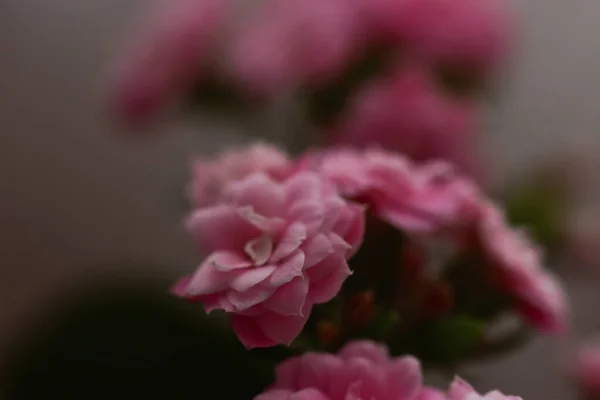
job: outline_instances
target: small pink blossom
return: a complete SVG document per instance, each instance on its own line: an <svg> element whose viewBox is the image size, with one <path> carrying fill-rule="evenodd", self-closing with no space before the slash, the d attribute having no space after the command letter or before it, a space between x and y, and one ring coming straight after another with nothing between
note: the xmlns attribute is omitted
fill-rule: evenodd
<svg viewBox="0 0 600 400"><path fill-rule="evenodd" d="M280 181L287 177L292 169L292 162L286 154L275 147L261 143L257 143L247 147L227 150L215 159L200 159L194 162L192 170L192 179L188 188L188 195L196 207L203 207L213 204L217 201L225 186L232 181L242 179L255 172L262 172L276 181Z"/></svg>
<svg viewBox="0 0 600 400"><path fill-rule="evenodd" d="M513 25L507 1L503 0L463 0L459 1L439 0L374 0L365 3L365 8L371 20L373 30L383 36L403 44L409 54L442 64L469 68L478 72L483 72L498 65L507 54L510 47Z"/></svg>
<svg viewBox="0 0 600 400"><path fill-rule="evenodd" d="M455 378L450 387L448 393L448 400L522 400L522 398L517 396L511 396L502 394L501 392L497 390L491 391L483 395L480 394L473 389L471 385L459 378Z"/></svg>
<svg viewBox="0 0 600 400"><path fill-rule="evenodd" d="M237 42L233 44L230 63L230 71L233 77L254 95L271 95L296 88L300 85L318 85L331 79L341 73L362 42L362 23L354 0L304 0L300 1L278 0L267 0L265 6L258 11L258 16L250 20L240 34Z"/></svg>
<svg viewBox="0 0 600 400"><path fill-rule="evenodd" d="M298 162L302 167L315 169L333 182L344 196L356 199L366 204L378 216L385 221L408 233L420 233L434 231L455 223L462 210L465 199L478 194L473 185L459 176L449 163L441 162L433 162L422 165L415 164L400 154L374 149L361 151L357 150L335 150L327 152L310 154Z"/></svg>
<svg viewBox="0 0 600 400"><path fill-rule="evenodd" d="M333 136L333 144L366 147L374 145L403 153L415 161L425 161L437 159L445 159L456 165L464 172L477 176L480 172L477 160L476 109L472 103L453 98L441 92L432 80L422 68L411 67L400 71L391 76L376 78L359 91L334 129Z"/></svg>
<svg viewBox="0 0 600 400"><path fill-rule="evenodd" d="M482 238L482 244L491 262L498 273L504 290L508 292L515 299L517 308L526 320L546 332L559 333L564 332L567 326L567 309L565 295L556 278L549 272L542 267L542 254L538 247L521 231L509 227L504 216L500 210L489 202L482 202L481 215L479 222L480 234Z"/></svg>
<svg viewBox="0 0 600 400"><path fill-rule="evenodd" d="M421 389L422 379L419 360L410 356L391 358L386 347L367 341L349 342L337 355L322 353L309 353L284 361L277 367L275 384L265 393L254 400L277 400L288 399L289 393L301 393L309 388L319 391L323 397L306 397L306 399L347 400L367 399L372 400L411 400L416 398Z"/></svg>
<svg viewBox="0 0 600 400"><path fill-rule="evenodd" d="M587 344L582 346L577 350L572 367L571 373L574 379L584 393L594 396L600 396L600 347L596 345Z"/></svg>
<svg viewBox="0 0 600 400"><path fill-rule="evenodd" d="M196 210L188 221L188 229L201 249L209 253L194 274L183 279L175 286L174 293L178 296L203 303L207 311L221 309L230 313L232 327L241 342L249 348L291 343L301 331L308 318L313 305L329 301L338 293L344 280L351 274L347 261L360 245L364 230L364 209L360 206L351 204L340 197L330 184L317 174L305 171L278 182L264 173L255 173L241 180L229 183L223 190L223 195L217 204Z"/></svg>
<svg viewBox="0 0 600 400"><path fill-rule="evenodd" d="M114 89L113 101L116 113L126 121L137 122L146 120L154 116L164 107L192 86L202 76L202 69L213 56L213 49L225 18L225 2L221 0L176 0L167 2L153 14L148 26L119 64Z"/></svg>

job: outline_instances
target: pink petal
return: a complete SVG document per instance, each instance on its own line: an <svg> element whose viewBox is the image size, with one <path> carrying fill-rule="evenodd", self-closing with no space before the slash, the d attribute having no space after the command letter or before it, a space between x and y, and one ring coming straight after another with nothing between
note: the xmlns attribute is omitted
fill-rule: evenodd
<svg viewBox="0 0 600 400"><path fill-rule="evenodd" d="M187 288L191 279L191 276L185 276L177 281L171 288L171 293L176 296L179 297L186 297Z"/></svg>
<svg viewBox="0 0 600 400"><path fill-rule="evenodd" d="M270 276L276 270L276 266L264 266L266 267L255 268L244 271L239 275L231 280L229 286L235 290L239 292L244 292L262 282Z"/></svg>
<svg viewBox="0 0 600 400"><path fill-rule="evenodd" d="M353 255L359 248L362 243L365 231L365 210L363 206L350 204L343 210L333 230L336 233L341 237L352 247L352 251L349 256Z"/></svg>
<svg viewBox="0 0 600 400"><path fill-rule="evenodd" d="M186 225L188 230L200 247L206 251L223 250L239 250L249 240L260 235L261 232L254 226L250 224L240 217L238 210L230 206L222 205L200 209L194 212L187 221Z"/></svg>
<svg viewBox="0 0 600 400"><path fill-rule="evenodd" d="M320 262L328 256L332 254L334 251L332 244L326 235L319 233L310 240L304 244L302 249L306 256L305 261L305 269L309 268L315 265Z"/></svg>
<svg viewBox="0 0 600 400"><path fill-rule="evenodd" d="M306 301L306 297L308 292L309 283L308 279L302 277L298 277L281 287L263 303L264 307L272 311L282 315L300 315L303 307Z"/></svg>
<svg viewBox="0 0 600 400"><path fill-rule="evenodd" d="M355 357L359 357L367 359L377 364L382 365L388 363L390 356L386 346L367 340L358 340L349 343L342 348L338 354L343 359L348 360Z"/></svg>
<svg viewBox="0 0 600 400"><path fill-rule="evenodd" d="M343 367L343 360L334 355L326 353L316 353L310 352L298 357L289 358L278 365L276 369L276 382L275 387L285 389L298 390L303 388L312 387L321 389L325 391L329 384L330 380L334 378L337 370Z"/></svg>
<svg viewBox="0 0 600 400"><path fill-rule="evenodd" d="M415 400L447 400L447 399L446 395L442 392L438 390L431 388L427 387L423 387L419 393Z"/></svg>
<svg viewBox="0 0 600 400"><path fill-rule="evenodd" d="M200 265L190 280L185 291L185 296L196 296L212 294L228 289L230 274L228 273L218 271L215 267L215 263L212 254Z"/></svg>
<svg viewBox="0 0 600 400"><path fill-rule="evenodd" d="M310 281L310 285L308 297L314 304L319 304L324 303L334 298L339 292L346 278L352 274L345 259L336 255L332 255L307 271Z"/></svg>
<svg viewBox="0 0 600 400"><path fill-rule="evenodd" d="M464 400L471 394L476 393L472 386L465 381L458 377L455 377L449 388L448 393L448 400Z"/></svg>
<svg viewBox="0 0 600 400"><path fill-rule="evenodd" d="M303 202L297 202L289 209L288 216L289 219L300 222L306 226L308 236L314 235L322 225L325 212L323 205L317 201L305 201Z"/></svg>
<svg viewBox="0 0 600 400"><path fill-rule="evenodd" d="M245 258L241 256L237 253L230 251L219 251L211 254L211 260L216 270L222 272L227 272L241 269L250 267L253 264Z"/></svg>
<svg viewBox="0 0 600 400"><path fill-rule="evenodd" d="M257 324L266 336L276 342L276 343L289 345L301 332L308 319L312 306L307 301L302 310L302 316L284 316L272 312L268 312L260 316L256 317Z"/></svg>
<svg viewBox="0 0 600 400"><path fill-rule="evenodd" d="M298 202L312 202L317 201L321 198L322 188L322 178L316 173L306 171L302 171L291 177L286 183L286 201L288 205L291 205Z"/></svg>
<svg viewBox="0 0 600 400"><path fill-rule="evenodd" d="M263 302L272 295L275 289L262 285L260 286L255 286L247 290L242 292L231 290L227 293L227 299L235 308L237 312L243 311Z"/></svg>
<svg viewBox="0 0 600 400"><path fill-rule="evenodd" d="M249 317L232 314L230 318L231 326L238 338L247 349L250 349L260 347L269 347L279 344L267 337L257 325L254 317Z"/></svg>
<svg viewBox="0 0 600 400"><path fill-rule="evenodd" d="M239 206L252 206L256 213L268 217L279 216L283 211L285 196L283 186L272 179L266 174L261 172L257 172L240 181L236 181L232 183L224 189L224 196L232 201Z"/></svg>
<svg viewBox="0 0 600 400"><path fill-rule="evenodd" d="M273 239L269 236L265 235L249 241L244 247L244 252L248 255L255 265L259 266L264 264L268 261L271 256L273 249Z"/></svg>
<svg viewBox="0 0 600 400"><path fill-rule="evenodd" d="M280 261L291 254L303 243L307 236L306 227L301 223L296 222L289 226L281 238L271 259L272 264Z"/></svg>
<svg viewBox="0 0 600 400"><path fill-rule="evenodd" d="M418 395L422 385L421 363L414 357L408 356L392 359L386 367L386 374L388 393L394 393L398 398L413 399Z"/></svg>
<svg viewBox="0 0 600 400"><path fill-rule="evenodd" d="M357 387L353 388L353 391L360 393L359 399L384 399L386 379L382 366L378 366L367 360L362 358L354 358L347 361L344 367L340 369L331 383L329 394L331 398L339 399L344 399L354 384L359 383ZM397 396L391 397L400 399L403 397Z"/></svg>
<svg viewBox="0 0 600 400"><path fill-rule="evenodd" d="M269 280L269 286L276 288L291 281L293 279L302 275L304 266L305 256L303 252L299 250L297 250L283 263L277 266L277 270L272 275Z"/></svg>

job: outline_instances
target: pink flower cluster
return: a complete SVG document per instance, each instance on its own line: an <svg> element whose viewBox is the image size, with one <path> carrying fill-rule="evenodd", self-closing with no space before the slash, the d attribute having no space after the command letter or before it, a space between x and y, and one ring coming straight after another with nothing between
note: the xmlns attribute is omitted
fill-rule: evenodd
<svg viewBox="0 0 600 400"><path fill-rule="evenodd" d="M386 347L369 341L357 341L348 343L337 355L321 353L306 353L302 356L286 360L276 368L276 382L264 393L256 397L255 400L399 400L518 400L518 397L506 396L496 390L481 397L468 383L456 378L447 394L423 385L419 360L411 356L391 358Z"/></svg>
<svg viewBox="0 0 600 400"><path fill-rule="evenodd" d="M221 309L231 314L231 324L239 339L249 348L291 343L302 330L313 305L326 302L335 297L344 281L351 273L346 260L356 251L361 242L364 229L364 213L362 207L344 200L330 184L315 172L303 171L279 182L262 172L253 173L242 179L230 182L224 186L218 203L195 210L187 222L188 229L198 244L208 255L194 274L181 280L173 290L176 295L203 303L207 311Z"/></svg>
<svg viewBox="0 0 600 400"><path fill-rule="evenodd" d="M528 238L525 233L510 227L501 211L471 182L460 175L448 163L436 162L417 166L402 156L380 150L337 150L308 156L300 163L306 168L312 168L332 181L344 196L357 200L365 204L380 218L406 233L416 235L442 233L458 237L464 230L474 230L479 238L477 242L497 276L497 285L516 302L516 307L524 318L543 331L559 333L566 329L566 303L562 289L555 278L543 268L540 251Z"/></svg>
<svg viewBox="0 0 600 400"><path fill-rule="evenodd" d="M169 2L154 15L134 48L127 53L118 71L115 87L115 103L118 114L130 120L136 120L153 115L206 75L206 67L223 72L225 78L237 83L241 90L254 95L269 96L290 90L327 84L341 75L368 49L384 42L405 58L418 60L427 64L449 64L487 69L496 64L506 52L509 28L508 18L500 0L466 0L458 2L443 0L381 0L371 1L347 0L268 0L258 6L236 26L235 20L228 17L237 13L226 0L177 0Z"/></svg>
<svg viewBox="0 0 600 400"><path fill-rule="evenodd" d="M278 150L264 145L255 145L246 150L235 150L214 161L202 161L196 167L191 188L196 207L187 225L199 248L208 254L195 273L181 280L174 289L175 295L203 303L207 311L220 309L230 313L233 328L246 347L262 347L291 342L301 332L313 305L327 302L336 296L343 282L351 273L346 260L359 249L364 232L365 206L381 219L409 235L425 237L442 234L457 238L466 230L475 231L479 237L478 244L497 277L497 286L515 300L517 308L528 321L546 331L555 332L565 329L565 298L558 283L542 268L539 252L523 233L510 228L499 210L468 180L459 175L448 163L440 162L417 165L400 155L380 150L340 150L310 153L296 161L291 160Z"/></svg>

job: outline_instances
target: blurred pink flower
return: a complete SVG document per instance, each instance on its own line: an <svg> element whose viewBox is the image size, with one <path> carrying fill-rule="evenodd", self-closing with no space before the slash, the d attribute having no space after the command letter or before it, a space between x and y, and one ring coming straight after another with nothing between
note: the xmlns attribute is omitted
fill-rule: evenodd
<svg viewBox="0 0 600 400"><path fill-rule="evenodd" d="M289 359L283 362L277 367L275 384L264 394L256 398L256 400L277 400L290 398L282 396L276 398L273 394L294 392L299 393L309 388L317 390L328 400L368 399L373 400L415 400L421 389L422 379L419 361L415 357L407 356L392 358L385 347L368 341L358 341L347 344L337 355L322 353L306 353L302 356ZM323 399L315 396L305 399Z"/></svg>
<svg viewBox="0 0 600 400"><path fill-rule="evenodd" d="M193 275L184 278L172 289L177 296L203 303L207 311L221 309L231 313L231 324L241 342L249 348L291 343L301 331L308 318L313 305L329 301L336 295L345 279L351 274L346 260L354 253L361 244L364 228L364 209L360 206L348 203L339 196L332 186L315 173L301 172L279 183L263 173L256 173L227 185L220 200L216 205L196 210L188 220L188 229L201 249L210 253Z"/></svg>
<svg viewBox="0 0 600 400"><path fill-rule="evenodd" d="M483 246L493 266L498 274L503 289L510 293L516 302L516 306L525 319L533 325L546 332L557 333L564 333L567 327L567 304L565 295L557 279L548 271L543 268L541 251L527 236L524 232L509 227L507 222L502 212L490 202L482 202L481 215L479 222L479 228Z"/></svg>
<svg viewBox="0 0 600 400"><path fill-rule="evenodd" d="M192 179L188 187L188 194L195 207L204 207L215 203L226 185L232 181L242 179L255 172L262 172L278 182L289 176L293 165L288 155L273 146L261 143L256 143L247 147L230 149L222 153L215 159L200 159L195 161L192 168Z"/></svg>
<svg viewBox="0 0 600 400"><path fill-rule="evenodd" d="M156 10L142 34L125 55L118 66L113 89L114 93L112 99L117 115L127 121L135 123L144 121L154 116L183 92L190 89L202 75L202 68L211 61L217 40L216 36L220 33L226 14L226 0L173 0L166 2L164 6Z"/></svg>
<svg viewBox="0 0 600 400"><path fill-rule="evenodd" d="M427 387L423 387L419 393L419 394L416 399L417 400L447 400L446 394L436 389Z"/></svg>
<svg viewBox="0 0 600 400"><path fill-rule="evenodd" d="M378 217L404 231L418 233L434 231L456 223L462 209L463 199L479 194L467 180L461 179L449 163L441 162L432 162L422 165L414 164L402 155L377 149L355 150L343 149L310 154L300 161L299 165L303 168L315 169L333 182L344 196L355 199L366 204Z"/></svg>
<svg viewBox="0 0 600 400"><path fill-rule="evenodd" d="M386 38L399 42L413 56L421 57L432 62L459 67L465 67L476 72L483 72L498 65L507 54L510 47L513 24L507 0L374 0L364 3L365 11L371 20L371 29Z"/></svg>
<svg viewBox="0 0 600 400"><path fill-rule="evenodd" d="M577 351L574 358L571 373L573 378L583 392L592 396L600 396L600 346L591 344L587 344L580 347Z"/></svg>
<svg viewBox="0 0 600 400"><path fill-rule="evenodd" d="M480 394L473 389L471 385L459 378L455 378L450 387L448 393L448 400L522 400L522 397L505 395L497 390L491 391L483 395Z"/></svg>
<svg viewBox="0 0 600 400"><path fill-rule="evenodd" d="M234 44L229 65L232 76L252 94L261 96L271 95L296 88L300 85L319 85L337 76L344 69L355 54L363 39L362 22L354 0L305 0L301 1L279 0L267 0L264 8L260 9L256 18L250 20Z"/></svg>
<svg viewBox="0 0 600 400"><path fill-rule="evenodd" d="M444 159L453 163L464 172L476 176L480 174L477 156L476 118L477 114L474 104L443 94L423 69L412 67L398 72L391 76L375 79L362 88L352 101L348 109L333 129L333 144L363 147L378 145L386 149L401 152L416 161L426 161L434 159Z"/></svg>
<svg viewBox="0 0 600 400"><path fill-rule="evenodd" d="M312 388L308 388L295 392L291 390L281 389L275 389L262 394L254 398L254 400L330 400L319 391Z"/></svg>

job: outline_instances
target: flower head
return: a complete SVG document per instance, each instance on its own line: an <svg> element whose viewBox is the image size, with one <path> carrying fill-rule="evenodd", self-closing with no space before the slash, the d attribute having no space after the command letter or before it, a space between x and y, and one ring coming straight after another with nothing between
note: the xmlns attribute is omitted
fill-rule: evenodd
<svg viewBox="0 0 600 400"><path fill-rule="evenodd" d="M372 29L380 35L404 44L410 53L436 62L474 69L479 72L496 66L508 52L512 30L512 23L506 2L502 0L465 0L459 1L437 0L376 0L365 3L366 11L370 15Z"/></svg>
<svg viewBox="0 0 600 400"><path fill-rule="evenodd" d="M216 35L220 32L226 14L225 2L221 0L175 0L168 3L167 7L159 8L142 34L118 65L116 80L114 84L114 96L113 100L117 114L127 121L137 122L152 117L184 91L190 88L202 74L202 68L213 56L213 49L217 40Z"/></svg>
<svg viewBox="0 0 600 400"><path fill-rule="evenodd" d="M276 381L269 391L259 397L255 400L286 399L288 397L268 397L278 393L299 393L309 388L316 390L324 397L313 397L317 399L337 400L352 399L387 400L402 400L415 399L421 389L422 379L419 361L415 357L407 356L392 358L385 347L368 341L358 341L347 344L337 355L322 353L307 353L299 357L289 359L281 363L276 369Z"/></svg>
<svg viewBox="0 0 600 400"><path fill-rule="evenodd" d="M181 280L174 288L174 294L188 299L202 302L207 310L221 309L231 313L232 326L238 337L248 347L264 347L282 343L289 344L302 330L313 305L329 301L338 293L344 280L351 274L346 261L360 245L364 228L364 212L361 206L352 204L341 198L332 186L317 174L305 171L278 182L264 173L254 173L243 179L228 183L218 204L195 210L188 222L188 229L200 247L209 254L194 274Z"/></svg>
<svg viewBox="0 0 600 400"><path fill-rule="evenodd" d="M362 40L362 23L353 0L306 0L300 1L278 0L267 0L265 7L260 10L257 18L251 19L234 44L230 62L230 71L234 79L253 94L261 96L271 95L296 88L300 85L319 85L336 76L346 67Z"/></svg>
<svg viewBox="0 0 600 400"><path fill-rule="evenodd" d="M565 331L567 324L566 318L567 310L565 295L557 280L546 270L542 266L542 253L523 231L510 228L502 212L489 202L482 202L479 224L479 232L484 250L497 273L499 274L500 284L516 301L516 307L526 320L546 332L561 333Z"/></svg>
<svg viewBox="0 0 600 400"><path fill-rule="evenodd" d="M337 145L350 145L360 147L378 146L403 153L412 159L420 162L441 159L449 160L464 172L476 176L480 173L475 150L476 143L476 110L473 104L443 94L422 68L411 67L397 72L390 76L376 78L365 85L351 101L348 111L341 117L333 131L333 143Z"/></svg>
<svg viewBox="0 0 600 400"><path fill-rule="evenodd" d="M195 206L201 207L213 204L217 201L225 186L232 181L242 179L255 172L262 172L279 182L289 175L292 167L292 162L286 154L275 147L261 143L257 143L248 147L228 150L215 159L201 159L194 162L192 170L192 180L188 188L189 196Z"/></svg>

